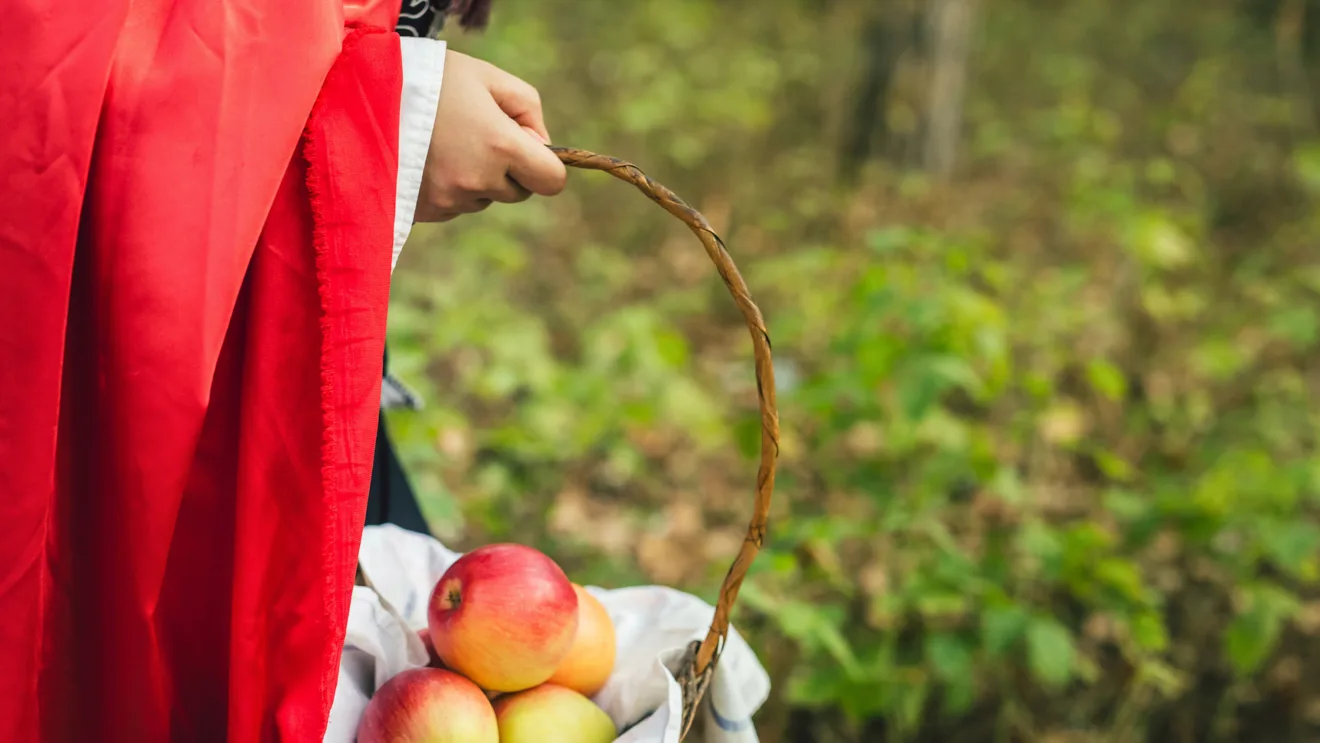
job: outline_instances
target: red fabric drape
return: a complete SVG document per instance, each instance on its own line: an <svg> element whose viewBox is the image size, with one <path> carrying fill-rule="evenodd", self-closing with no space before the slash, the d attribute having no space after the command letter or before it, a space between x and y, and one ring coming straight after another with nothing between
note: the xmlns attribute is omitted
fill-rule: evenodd
<svg viewBox="0 0 1320 743"><path fill-rule="evenodd" d="M359 24L370 27L393 28L398 24L403 0L343 0L345 19L348 24Z"/></svg>
<svg viewBox="0 0 1320 743"><path fill-rule="evenodd" d="M67 3L19 0L0 22L0 107L7 131L0 138L0 741L318 741L333 695L368 484L378 405L392 238L401 70L397 37L388 32L346 29L340 0L104 0L69 11Z"/></svg>

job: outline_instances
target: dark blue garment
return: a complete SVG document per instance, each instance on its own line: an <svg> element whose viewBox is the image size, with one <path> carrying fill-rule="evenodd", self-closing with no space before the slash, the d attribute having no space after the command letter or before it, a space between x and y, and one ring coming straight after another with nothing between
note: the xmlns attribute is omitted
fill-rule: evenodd
<svg viewBox="0 0 1320 743"><path fill-rule="evenodd" d="M424 534L430 534L413 490L389 436L384 410L379 413L378 426L366 517L366 525L393 524L405 529ZM383 361L383 376L388 376L388 350Z"/></svg>
<svg viewBox="0 0 1320 743"><path fill-rule="evenodd" d="M401 36L424 37L430 35L436 15L436 7L431 0L402 0L399 19L396 30Z"/></svg>
<svg viewBox="0 0 1320 743"><path fill-rule="evenodd" d="M366 525L394 524L402 528L425 534L429 532L414 492L390 439L382 403L378 426L366 518ZM465 28L483 28L489 20L491 0L402 0L396 31L402 36L431 37L442 29L447 15L457 15L459 24ZM403 407L418 407L408 390L390 376L388 370L388 350L383 358L383 382L386 394L391 399L398 399Z"/></svg>

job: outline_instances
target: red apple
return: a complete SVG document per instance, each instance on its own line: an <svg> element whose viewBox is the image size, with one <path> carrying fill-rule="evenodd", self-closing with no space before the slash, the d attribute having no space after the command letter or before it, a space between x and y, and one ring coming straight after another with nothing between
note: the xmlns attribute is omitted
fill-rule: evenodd
<svg viewBox="0 0 1320 743"><path fill-rule="evenodd" d="M419 636L428 653L429 660L428 667L449 670L443 663L436 652L430 636L429 629L423 629L418 631ZM493 700L500 696L501 692L487 690L483 689L482 691L489 700Z"/></svg>
<svg viewBox="0 0 1320 743"><path fill-rule="evenodd" d="M613 670L616 656L616 638L614 625L604 605L581 586L575 583L574 588L577 594L579 611L579 620L574 640L567 655L547 682L569 688L589 697L594 696L606 683Z"/></svg>
<svg viewBox="0 0 1320 743"><path fill-rule="evenodd" d="M481 689L469 680L450 671L425 667L407 670L391 678L377 690L368 704L357 731L357 743L500 743L497 721L491 704Z"/></svg>
<svg viewBox="0 0 1320 743"><path fill-rule="evenodd" d="M513 544L494 544L475 549L456 560L437 582L428 607L429 628L434 647L445 666L471 679L485 690L499 692L521 691L542 683L552 675L571 647L578 623L577 596L570 581L554 561L534 548Z"/></svg>
<svg viewBox="0 0 1320 743"><path fill-rule="evenodd" d="M604 711L585 696L568 688L552 684L544 684L529 690L501 697L494 703L499 729L500 743L610 743L616 739L617 732L612 720Z"/></svg>
<svg viewBox="0 0 1320 743"><path fill-rule="evenodd" d="M428 666L434 668L444 668L443 664L436 651L430 635L429 628L419 630L418 634L428 654Z"/></svg>

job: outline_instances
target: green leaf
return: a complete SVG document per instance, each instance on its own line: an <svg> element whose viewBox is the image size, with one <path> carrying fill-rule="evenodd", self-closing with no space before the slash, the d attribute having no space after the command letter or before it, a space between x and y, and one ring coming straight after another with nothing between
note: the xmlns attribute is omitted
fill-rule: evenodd
<svg viewBox="0 0 1320 743"><path fill-rule="evenodd" d="M971 676L973 668L973 656L971 650L961 637L947 633L928 635L926 642L926 655L936 675L943 680L948 681L962 680Z"/></svg>
<svg viewBox="0 0 1320 743"><path fill-rule="evenodd" d="M996 494L1005 502L1012 505L1019 505L1024 499L1024 490L1022 482L1016 470L1009 466L1001 466L996 469L995 474L990 484L990 490Z"/></svg>
<svg viewBox="0 0 1320 743"><path fill-rule="evenodd" d="M1027 612L1015 604L1005 606L993 606L985 609L981 617L981 627L982 645L992 656L998 656L1007 652L1023 635L1028 619Z"/></svg>
<svg viewBox="0 0 1320 743"><path fill-rule="evenodd" d="M1158 653L1164 651L1168 644L1168 633L1162 618L1156 613L1142 613L1132 618L1130 626L1133 640L1144 650Z"/></svg>
<svg viewBox="0 0 1320 743"><path fill-rule="evenodd" d="M945 392L951 388L960 388L975 396L979 396L984 390L984 384L971 365L961 358L950 355L937 354L921 357L905 369L901 378L899 392L902 409L907 418L914 421L922 419Z"/></svg>
<svg viewBox="0 0 1320 743"><path fill-rule="evenodd" d="M938 586L933 586L913 596L913 603L917 611L926 618L959 617L966 612L969 599L966 594L945 589Z"/></svg>
<svg viewBox="0 0 1320 743"><path fill-rule="evenodd" d="M1298 149L1294 154L1294 167L1301 181L1313 192L1320 193L1320 143L1313 143Z"/></svg>
<svg viewBox="0 0 1320 743"><path fill-rule="evenodd" d="M969 676L947 681L945 687L944 704L945 710L952 715L960 715L968 711L975 701L976 686L974 677Z"/></svg>
<svg viewBox="0 0 1320 743"><path fill-rule="evenodd" d="M1269 327L1274 334L1287 340L1298 348L1307 348L1314 345L1320 334L1320 315L1311 305L1299 304L1286 307L1275 313L1269 320Z"/></svg>
<svg viewBox="0 0 1320 743"><path fill-rule="evenodd" d="M847 692L847 681L834 667L817 665L803 667L791 676L786 687L786 697L795 704L810 708L815 707L822 707L838 703Z"/></svg>
<svg viewBox="0 0 1320 743"><path fill-rule="evenodd" d="M931 374L935 375L951 386L960 388L973 395L978 395L983 391L984 383L972 366L965 360L956 356L946 355L941 355L925 358L925 365Z"/></svg>
<svg viewBox="0 0 1320 743"><path fill-rule="evenodd" d="M1031 521L1026 524L1017 536L1019 547L1030 556L1039 562L1042 570L1048 575L1056 575L1060 569L1063 552L1063 545L1057 533L1044 523L1037 521Z"/></svg>
<svg viewBox="0 0 1320 743"><path fill-rule="evenodd" d="M899 692L898 710L903 729L914 730L919 723L931 688L931 684L923 680L903 688Z"/></svg>
<svg viewBox="0 0 1320 743"><path fill-rule="evenodd" d="M1187 685L1187 676L1178 670L1164 663L1154 660L1148 660L1138 664L1137 677L1140 682L1154 687L1160 694L1167 698L1175 697L1184 691Z"/></svg>
<svg viewBox="0 0 1320 743"><path fill-rule="evenodd" d="M904 375L899 388L899 399L903 415L908 419L914 421L919 420L925 416L930 408L937 400L943 388L942 383L932 376L919 371Z"/></svg>
<svg viewBox="0 0 1320 743"><path fill-rule="evenodd" d="M906 246L912 241L913 235L910 230L900 227L892 227L883 229L873 230L866 236L866 244L869 249L880 254L886 254L893 253Z"/></svg>
<svg viewBox="0 0 1320 743"><path fill-rule="evenodd" d="M1141 260L1149 266L1160 269L1174 269L1185 265L1195 258L1196 248L1190 236L1172 219L1166 214L1153 210L1141 216L1132 227L1128 242L1129 249Z"/></svg>
<svg viewBox="0 0 1320 743"><path fill-rule="evenodd" d="M1096 448L1091 448L1090 453L1096 465L1106 477L1115 482L1128 482L1132 477L1134 468L1119 456L1107 450Z"/></svg>
<svg viewBox="0 0 1320 743"><path fill-rule="evenodd" d="M850 645L841 632L834 618L821 608L801 601L778 601L773 615L785 635L796 639L809 647L817 647L824 650L852 677L860 676L860 665Z"/></svg>
<svg viewBox="0 0 1320 743"><path fill-rule="evenodd" d="M1075 649L1072 637L1068 629L1052 617L1037 617L1032 620L1027 629L1026 637L1028 665L1036 679L1046 686L1059 687L1065 684L1072 678L1075 662Z"/></svg>
<svg viewBox="0 0 1320 743"><path fill-rule="evenodd" d="M760 417L755 415L743 415L736 419L731 426L734 444L741 455L745 458L751 458L756 456L760 449L762 430Z"/></svg>
<svg viewBox="0 0 1320 743"><path fill-rule="evenodd" d="M1244 589L1243 611L1236 616L1225 633L1224 641L1226 654L1239 675L1247 675L1256 671L1272 653L1286 621L1294 615L1300 605L1297 597L1280 587L1267 584L1260 584Z"/></svg>
<svg viewBox="0 0 1320 743"><path fill-rule="evenodd" d="M656 352L663 361L673 368L681 368L687 364L689 356L688 344L686 338L671 329L656 329L655 336Z"/></svg>
<svg viewBox="0 0 1320 743"><path fill-rule="evenodd" d="M1150 498L1142 494L1120 489L1113 489L1106 492L1103 499L1105 509L1111 514L1123 521L1136 521L1147 517L1151 508Z"/></svg>
<svg viewBox="0 0 1320 743"><path fill-rule="evenodd" d="M1103 396L1113 401L1118 401L1125 395L1127 384L1123 373L1113 363L1100 359L1090 361L1087 367L1087 376L1093 388Z"/></svg>
<svg viewBox="0 0 1320 743"><path fill-rule="evenodd" d="M1315 558L1317 550L1320 546L1320 527L1306 521L1292 521L1278 524L1262 535L1265 550L1271 560L1280 568L1294 575L1301 573L1306 565Z"/></svg>
<svg viewBox="0 0 1320 743"><path fill-rule="evenodd" d="M1144 598L1145 590L1140 571L1136 564L1123 558L1103 558L1095 565L1095 577L1127 601L1138 602Z"/></svg>

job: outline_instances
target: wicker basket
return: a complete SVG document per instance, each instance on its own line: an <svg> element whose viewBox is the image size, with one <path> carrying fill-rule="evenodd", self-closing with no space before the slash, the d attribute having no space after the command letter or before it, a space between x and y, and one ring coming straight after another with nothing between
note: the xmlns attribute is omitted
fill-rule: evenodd
<svg viewBox="0 0 1320 743"><path fill-rule="evenodd" d="M654 181L632 163L574 148L552 147L563 163L570 167L603 171L631 184L689 227L700 240L740 310L750 332L753 348L761 418L761 446L753 510L745 539L723 582L710 628L705 639L691 643L677 676L683 692L682 737L686 739L719 659L729 627L730 615L742 582L763 541L774 483L779 444L779 428L770 340L760 311L751 298L749 290L720 238L701 214L664 186Z"/></svg>
<svg viewBox="0 0 1320 743"><path fill-rule="evenodd" d="M683 693L682 739L687 737L721 654L730 624L730 615L743 580L764 539L778 456L779 428L770 340L760 311L751 299L746 285L719 237L703 216L666 187L654 181L632 163L578 149L551 147L568 167L603 171L629 183L686 224L699 238L744 317L753 345L762 429L760 458L753 509L746 537L722 584L711 625L704 640L691 642L676 674ZM359 565L356 578L357 584L374 587Z"/></svg>

